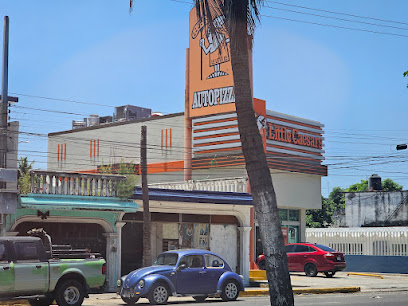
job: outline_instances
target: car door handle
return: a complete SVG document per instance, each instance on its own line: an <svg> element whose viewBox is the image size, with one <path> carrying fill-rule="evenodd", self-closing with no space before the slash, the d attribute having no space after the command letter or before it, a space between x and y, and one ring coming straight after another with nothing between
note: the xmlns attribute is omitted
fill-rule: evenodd
<svg viewBox="0 0 408 306"><path fill-rule="evenodd" d="M4 268L3 266L3 270L10 270L10 267L9 266L5 266Z"/></svg>
<svg viewBox="0 0 408 306"><path fill-rule="evenodd" d="M199 274L205 274L207 272L205 271L200 271Z"/></svg>
<svg viewBox="0 0 408 306"><path fill-rule="evenodd" d="M43 267L40 265L36 265L37 270L38 269L41 269Z"/></svg>

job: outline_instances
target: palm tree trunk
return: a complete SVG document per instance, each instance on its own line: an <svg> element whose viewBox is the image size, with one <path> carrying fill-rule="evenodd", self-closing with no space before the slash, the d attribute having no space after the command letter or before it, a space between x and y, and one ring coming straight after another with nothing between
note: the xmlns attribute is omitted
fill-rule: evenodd
<svg viewBox="0 0 408 306"><path fill-rule="evenodd" d="M236 25L235 31L230 32L231 46L231 61L233 72L236 110L239 130L246 167L251 189L256 217L259 225L261 238L264 250L271 305L294 305L293 295L287 262L287 257L284 251L284 241L280 223L275 193L272 182L270 171L268 166L261 136L257 127L252 102L252 95L250 79L248 43L249 37L247 33L246 23ZM245 20L245 18L238 18L238 20Z"/></svg>

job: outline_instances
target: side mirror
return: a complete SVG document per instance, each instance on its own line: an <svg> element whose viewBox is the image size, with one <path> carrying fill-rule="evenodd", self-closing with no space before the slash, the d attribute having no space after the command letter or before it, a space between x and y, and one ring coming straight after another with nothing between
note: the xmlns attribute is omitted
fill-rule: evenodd
<svg viewBox="0 0 408 306"><path fill-rule="evenodd" d="M177 268L178 272L180 270L182 270L187 268L187 265L183 263L184 264L180 264Z"/></svg>

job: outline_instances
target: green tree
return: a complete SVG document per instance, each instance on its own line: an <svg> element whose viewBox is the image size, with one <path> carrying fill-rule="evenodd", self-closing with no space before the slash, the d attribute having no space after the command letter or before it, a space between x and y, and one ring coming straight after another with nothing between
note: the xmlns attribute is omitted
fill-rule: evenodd
<svg viewBox="0 0 408 306"><path fill-rule="evenodd" d="M233 75L236 111L241 143L253 199L253 203L257 218L264 250L271 305L294 305L293 295L287 263L287 258L284 248L284 241L278 211L275 191L273 187L271 175L267 162L262 140L256 122L253 106L253 98L249 54L252 44L252 40L256 25L256 21L259 21L259 9L264 0L194 0L198 19L207 27L214 38L218 39L215 29L215 25L222 26L229 35L230 43L230 53ZM134 0L130 0L131 7ZM220 16L225 19L220 20Z"/></svg>
<svg viewBox="0 0 408 306"><path fill-rule="evenodd" d="M138 181L138 176L133 173L135 173L133 165L128 163L120 162L118 171L113 171L113 165L101 165L101 172L107 174L115 174L122 175L126 176L126 180L123 181L118 184L118 197L122 199L127 199L134 193L134 189Z"/></svg>
<svg viewBox="0 0 408 306"><path fill-rule="evenodd" d="M360 183L356 183L350 186L345 190L348 192L361 192L368 191L368 180L361 180L361 182Z"/></svg>
<svg viewBox="0 0 408 306"><path fill-rule="evenodd" d="M382 182L382 190L385 191L401 191L403 190L403 186L399 184L388 178L383 181Z"/></svg>
<svg viewBox="0 0 408 306"><path fill-rule="evenodd" d="M30 163L27 158L28 157L21 157L18 161L18 187L20 194L27 194L31 192L31 184L30 169L31 171L33 166L34 162L34 161Z"/></svg>

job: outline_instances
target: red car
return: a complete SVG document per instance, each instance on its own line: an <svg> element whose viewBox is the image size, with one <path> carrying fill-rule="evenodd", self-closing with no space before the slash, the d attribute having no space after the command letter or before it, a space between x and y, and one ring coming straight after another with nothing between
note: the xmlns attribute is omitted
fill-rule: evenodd
<svg viewBox="0 0 408 306"><path fill-rule="evenodd" d="M346 268L346 264L343 253L334 250L324 245L308 243L293 243L285 246L288 262L288 267L290 272L299 272L304 271L306 275L312 277L316 276L318 272L324 273L326 277L333 277L336 272L344 270ZM257 259L257 264L260 269L265 270L265 258L263 253Z"/></svg>

